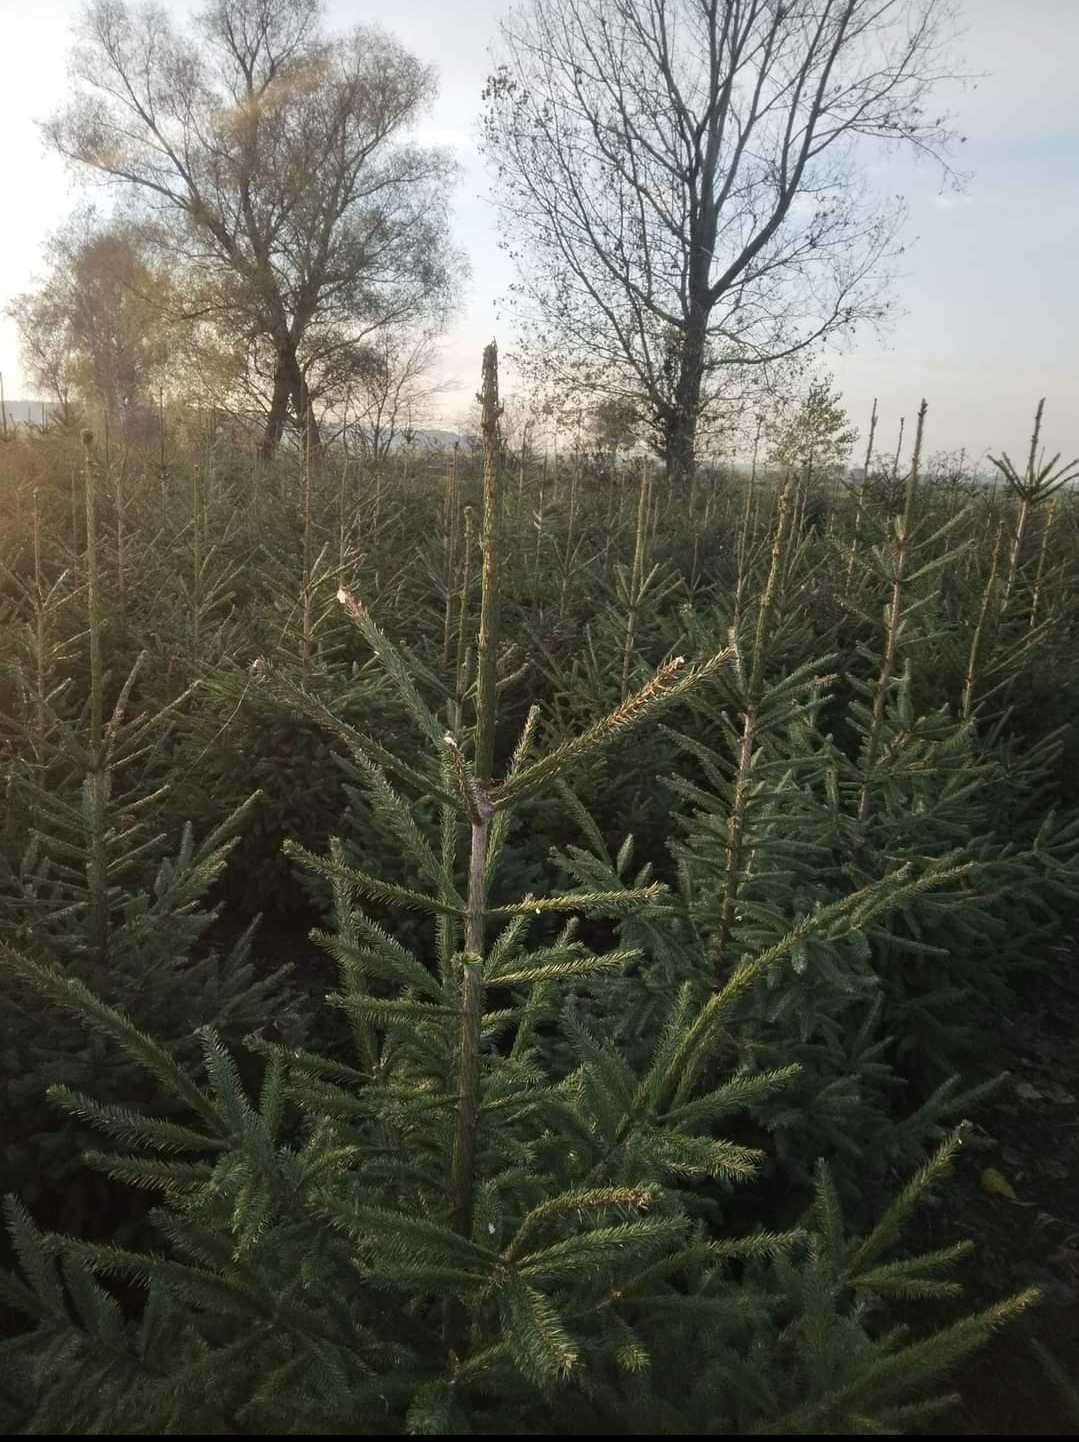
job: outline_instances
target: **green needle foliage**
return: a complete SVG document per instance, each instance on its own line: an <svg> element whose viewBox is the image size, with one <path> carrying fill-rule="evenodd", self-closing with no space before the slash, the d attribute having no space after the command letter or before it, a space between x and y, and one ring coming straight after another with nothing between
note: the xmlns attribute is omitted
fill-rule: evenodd
<svg viewBox="0 0 1079 1442"><path fill-rule="evenodd" d="M495 351L485 355L479 626L473 687L451 672L444 610L433 611L427 660L394 640L370 607L339 579L337 602L361 648L358 677L328 657L323 676L302 641L299 655L258 670L259 703L329 731L346 752L350 807L324 850L291 841L287 853L325 898L325 925L312 934L337 968L327 1009L342 1022L333 1045L301 1042L248 1009L251 989L177 1033L201 972L174 958L188 955L209 916L200 899L224 863L227 838L242 816L195 844L189 828L173 860L112 826L110 784L125 752L120 708L93 721L82 807L52 808L34 792L43 853L57 872L41 871L33 924L22 922L2 952L6 972L100 1057L124 1060L69 1075L53 1065L49 1095L58 1112L103 1138L84 1160L110 1183L156 1195L151 1243L39 1229L20 1200L7 1201L16 1268L0 1277L0 1292L22 1327L0 1344L0 1421L12 1432L664 1433L903 1431L954 1400L947 1381L959 1362L1036 1299L1028 1292L917 1337L880 1314L894 1301L919 1305L958 1294L949 1273L964 1244L908 1258L896 1250L923 1191L944 1175L962 1138L950 1133L873 1222L849 1225L842 1196L868 1148L903 1129L888 1105L897 1057L887 1029L921 994L897 993L879 950L937 898L946 910L963 907L968 887L1036 865L1070 878L1070 844L1050 824L1015 858L959 842L945 821L965 798L936 782L943 796L918 847L900 826L898 792L930 760L982 745L969 720L917 729L907 671L898 668L906 562L890 605L888 656L861 712L849 756L826 728L833 657L788 663L804 629L784 614L814 571L788 485L779 500L755 602L748 582L720 645L664 658L634 690L636 622L622 632L613 706L577 727L546 726L536 705L504 747L498 669L501 583L515 556L500 521L502 456ZM668 788L683 807L672 885L639 852L632 835L615 846L577 792L660 715L680 722L659 735L693 767ZM522 830L548 805L587 845L562 847L553 858L568 884L550 878L515 890ZM803 1213L775 1225L738 1219L771 1162L765 1137L808 1183ZM905 1137L912 1155L968 1097L936 1092L913 1116ZM643 596L647 504L640 503L631 598ZM137 960L151 981L148 1006L126 978ZM913 765L893 737L897 725L918 733ZM692 611L681 616L682 641L708 629ZM222 1026L251 1018L241 1053ZM239 683L220 679L217 699L234 704ZM840 1155L846 1188L818 1155ZM138 890L140 868L157 865L148 891Z"/></svg>
<svg viewBox="0 0 1079 1442"><path fill-rule="evenodd" d="M409 896L480 950L453 950L434 971L369 921L359 897L384 890L336 858L301 857L335 886L335 926L325 939L340 968L340 990L329 998L353 1023L356 1054L346 1063L253 1036L247 1045L267 1062L258 1096L250 1096L217 1033L203 1028L202 1080L191 1079L163 1049L77 982L23 958L21 973L148 1070L189 1112L183 1123L101 1104L62 1086L51 1093L62 1109L97 1126L125 1148L86 1158L115 1180L159 1191L164 1202L155 1215L168 1255L39 1234L14 1201L8 1215L21 1273L4 1284L7 1301L37 1325L10 1344L12 1425L149 1430L571 1430L607 1430L629 1414L665 1432L708 1430L858 1430L934 1380L1030 1296L942 1334L937 1352L874 1342L858 1321L861 1290L926 1295L946 1257L882 1270L881 1257L920 1189L945 1166L948 1151L916 1179L868 1239L847 1241L825 1180L811 1229L730 1236L700 1215L693 1187L703 1180L724 1191L753 1177L760 1153L724 1139L714 1123L789 1083L791 1071L701 1083L740 977L700 1006L684 987L642 1072L578 1020L566 984L626 965L633 953L592 954L565 925L551 943L529 942L533 914L610 905L609 895L553 897L487 913L474 849L464 890L453 866L443 875L427 842L401 825L417 870L440 884ZM490 799L458 747L434 762L452 780L474 841L506 799ZM544 1065L534 1044L538 1027L560 1027L571 1059L561 1073ZM125 1320L106 1287L116 1277L148 1289L140 1321ZM371 784L387 816L405 817L403 798L372 767ZM856 897L823 921L892 904L895 894ZM46 1378L71 1374L62 1419ZM487 945L477 922L510 913ZM772 966L784 948L772 948L748 969ZM624 899L638 906L651 892L636 887ZM832 1362L820 1366L823 1328Z"/></svg>
<svg viewBox="0 0 1079 1442"><path fill-rule="evenodd" d="M10 1432L319 1433L857 1433L924 1429L951 1403L964 1357L1034 1300L1027 1292L935 1330L933 1307L956 1299L964 1242L910 1257L902 1239L913 1207L951 1165L967 1115L994 1080L973 1053L981 1007L1006 1008L1074 911L1077 890L1075 504L1065 473L1034 458L996 494L926 460L923 406L910 459L875 454L876 407L858 483L825 477L817 441L786 458L799 474L705 468L677 507L639 457L532 451L527 427L509 444L493 345L485 352L476 454L388 456L369 473L346 446L288 452L264 467L219 430L101 457L61 433L13 438L0 497L0 776L7 805L0 834L0 1060L11 1270L1 1273L0 1421ZM317 917L301 997L253 954L254 911Z"/></svg>
<svg viewBox="0 0 1079 1442"><path fill-rule="evenodd" d="M260 801L257 791L198 840L189 821L172 837L157 824L168 792L161 755L174 715L193 696L193 687L161 705L139 708L143 652L115 691L107 665L107 631L95 600L100 577L95 545L86 550L84 588L68 590L64 574L47 583L39 544L35 546L33 586L24 589L34 606L10 664L17 707L10 724L25 729L31 745L11 765L6 784L14 821L0 850L0 938L85 984L184 1055L196 1026L213 1023L238 1036L284 999L281 973L257 977L249 956L256 922L224 954L203 942L221 907L208 901L241 831ZM0 1167L5 1187L55 1206L67 1225L82 1226L105 1204L100 1192L89 1194L75 1178L87 1131L71 1120L61 1123L44 1102L48 1085L104 1086L108 1100L149 1101L143 1078L106 1046L67 1021L47 994L29 986L14 951L6 946L0 957L6 1003L0 1016ZM71 705L71 678L63 673L79 656L75 645L50 639L63 607L81 597L88 595L89 703L79 711ZM96 471L88 450L85 465L87 535L96 537Z"/></svg>

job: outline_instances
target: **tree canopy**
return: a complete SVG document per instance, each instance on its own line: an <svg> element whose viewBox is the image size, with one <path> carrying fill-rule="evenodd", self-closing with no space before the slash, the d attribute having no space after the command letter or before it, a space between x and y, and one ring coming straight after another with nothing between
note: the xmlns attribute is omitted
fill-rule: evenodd
<svg viewBox="0 0 1079 1442"><path fill-rule="evenodd" d="M462 261L447 239L446 203L456 164L443 152L408 141L408 130L435 93L434 73L377 28L358 27L346 35L328 36L321 30L319 0L212 0L189 33L179 33L161 7L115 0L90 0L73 60L74 95L45 131L59 153L115 183L155 226L157 243L185 277L188 316L240 343L248 387L266 386L265 451L276 448L290 418L318 442L316 399L328 403L370 364L370 341L388 326L428 325L451 304Z"/></svg>
<svg viewBox="0 0 1079 1442"><path fill-rule="evenodd" d="M884 284L897 249L903 202L877 196L864 185L857 163L866 141L903 146L943 161L953 132L930 104L936 85L949 74L949 0L532 0L504 24L501 62L487 85L486 143L518 273L523 352L533 371L569 393L588 390L639 404L673 473L692 470L698 428L747 376L809 351L824 339L885 314Z"/></svg>

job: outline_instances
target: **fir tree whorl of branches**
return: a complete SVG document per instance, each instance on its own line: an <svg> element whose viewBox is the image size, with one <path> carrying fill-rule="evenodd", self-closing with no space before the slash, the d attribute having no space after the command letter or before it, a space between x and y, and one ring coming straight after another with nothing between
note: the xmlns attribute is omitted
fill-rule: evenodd
<svg viewBox="0 0 1079 1442"><path fill-rule="evenodd" d="M266 468L214 430L160 458L116 442L109 454L56 434L17 438L0 498L4 823L1 831L4 1021L6 1179L13 1270L0 1285L18 1328L0 1359L0 1419L12 1431L619 1431L904 1431L936 1415L963 1356L1032 1300L1027 1293L915 1340L881 1324L880 1303L952 1301L960 1244L920 1258L901 1255L901 1226L921 1191L942 1176L986 1078L970 1061L976 1007L1006 1005L1079 896L1079 823L1064 791L1074 648L1074 501L1067 487L1029 512L1011 579L1021 496L954 488L924 462L925 415L915 457L869 455L865 479L814 516L796 477L700 473L691 506L676 509L639 459L593 467L585 451L510 451L493 423L483 454L401 458L374 475L346 455L285 455ZM287 1017L246 932L255 891L282 902L286 867L295 896L317 903L332 995ZM95 1205L65 1215L28 1189L49 1136L54 1180ZM137 1234L114 1225L110 1199L136 1195L158 1203ZM222 900L245 936L232 959L214 924ZM490 422L499 400L495 352L484 364Z"/></svg>

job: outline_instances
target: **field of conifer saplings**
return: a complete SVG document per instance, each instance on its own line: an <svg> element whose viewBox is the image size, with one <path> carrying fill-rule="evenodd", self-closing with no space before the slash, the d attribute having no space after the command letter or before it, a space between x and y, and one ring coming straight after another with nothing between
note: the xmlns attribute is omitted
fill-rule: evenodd
<svg viewBox="0 0 1079 1442"><path fill-rule="evenodd" d="M0 1284L0 1419L8 1432L725 1433L1045 1431L1079 1427L1076 917L1079 913L1079 508L1043 413L987 479L933 454L933 406L909 406L903 446L889 445L885 404L866 435L864 468L703 463L686 490L644 456L617 454L573 433L543 453L500 425L496 350L487 349L478 444L392 451L375 471L339 445L285 447L268 463L209 414L162 413L162 432L141 446L63 425L9 430L0 450L0 969L0 1158L6 1225Z"/></svg>

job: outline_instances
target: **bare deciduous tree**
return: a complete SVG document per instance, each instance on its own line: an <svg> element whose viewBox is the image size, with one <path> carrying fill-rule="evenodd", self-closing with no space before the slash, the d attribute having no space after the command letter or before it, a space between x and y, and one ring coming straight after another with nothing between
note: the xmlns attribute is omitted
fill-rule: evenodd
<svg viewBox="0 0 1079 1442"><path fill-rule="evenodd" d="M900 200L884 202L861 185L856 167L863 141L884 141L928 154L944 166L952 131L927 108L936 84L949 74L950 0L528 0L528 9L503 25L504 59L487 85L486 141L521 278L517 290L524 353L538 375L568 391L591 390L638 406L674 476L687 476L693 468L698 431L736 378L805 353L825 338L885 312L883 289L904 211Z"/></svg>
<svg viewBox="0 0 1079 1442"><path fill-rule="evenodd" d="M430 420L433 399L450 387L450 382L435 380L433 373L436 357L433 335L426 333L404 333L386 332L363 356L357 356L355 370L349 381L347 411L348 431L367 465L380 467L397 441L411 441L415 426Z"/></svg>
<svg viewBox="0 0 1079 1442"><path fill-rule="evenodd" d="M139 228L116 218L104 223L91 208L78 211L47 245L48 268L36 289L21 296L9 307L19 334L24 363L33 383L58 403L63 418L71 419L75 401L100 409L104 423L116 433L133 434L151 410L170 361L171 339L167 316L170 279L157 265Z"/></svg>
<svg viewBox="0 0 1079 1442"><path fill-rule="evenodd" d="M433 73L382 32L362 27L343 37L326 38L319 29L320 0L212 0L192 34L178 34L161 8L115 0L90 0L73 64L75 94L68 107L45 127L61 154L123 186L157 220L159 237L183 267L192 292L189 313L272 353L272 385L262 447L272 453L290 416L317 439L309 367L391 325L429 323L441 313L453 290L458 260L446 241L445 202L455 166L445 154L401 139L434 92Z"/></svg>

